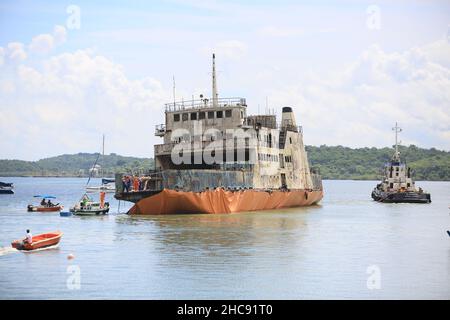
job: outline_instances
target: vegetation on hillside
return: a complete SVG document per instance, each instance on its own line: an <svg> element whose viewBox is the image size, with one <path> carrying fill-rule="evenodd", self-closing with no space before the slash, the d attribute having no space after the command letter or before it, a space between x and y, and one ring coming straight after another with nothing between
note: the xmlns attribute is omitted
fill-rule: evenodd
<svg viewBox="0 0 450 320"><path fill-rule="evenodd" d="M9 160L0 160L0 176L88 176L90 171L98 157L97 177L98 175L113 177L115 172L138 172L146 171L154 167L153 159L146 158L128 157L122 156L112 153L103 157L97 153L80 153L69 155L67 154L35 161Z"/></svg>
<svg viewBox="0 0 450 320"><path fill-rule="evenodd" d="M360 148L354 149L341 146L327 146L323 145L319 147L313 146L306 146L311 167L319 168L324 179L332 179L379 180L380 172L385 162L389 161L393 153L393 148ZM64 155L33 161L11 160L0 160L0 176L88 176L90 169L99 155L98 153L80 153L71 155ZM414 171L415 180L450 180L450 152L438 150L434 148L424 149L412 145L408 147L400 146L401 157ZM102 175L112 177L116 172L133 173L142 173L154 168L154 160L147 158L126 157L112 153L103 157L99 156L98 164L103 167L104 174L99 170L97 176Z"/></svg>
<svg viewBox="0 0 450 320"><path fill-rule="evenodd" d="M393 153L393 148L360 148L354 149L341 146L327 146L323 145L319 147L307 146L306 148L310 162L313 167L319 168L324 179L336 179L377 180L381 177L380 172L385 162L389 161ZM401 159L407 163L414 170L414 180L450 180L450 152L438 150L434 148L428 149L419 148L411 144L409 147L401 146L399 148Z"/></svg>

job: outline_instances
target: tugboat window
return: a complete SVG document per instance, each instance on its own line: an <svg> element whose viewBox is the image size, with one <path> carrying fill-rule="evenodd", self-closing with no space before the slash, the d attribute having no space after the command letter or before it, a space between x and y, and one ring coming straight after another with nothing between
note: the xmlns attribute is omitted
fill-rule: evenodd
<svg viewBox="0 0 450 320"><path fill-rule="evenodd" d="M223 112L221 111L217 111L216 117L219 118L223 118Z"/></svg>
<svg viewBox="0 0 450 320"><path fill-rule="evenodd" d="M229 118L232 117L232 110L226 110L225 113L225 117Z"/></svg>
<svg viewBox="0 0 450 320"><path fill-rule="evenodd" d="M180 121L180 114L174 114L174 122L176 122Z"/></svg>
<svg viewBox="0 0 450 320"><path fill-rule="evenodd" d="M205 112L199 112L199 118L200 120L205 119Z"/></svg>
<svg viewBox="0 0 450 320"><path fill-rule="evenodd" d="M213 119L214 117L214 112L213 111L209 111L208 114L208 119Z"/></svg>
<svg viewBox="0 0 450 320"><path fill-rule="evenodd" d="M183 113L182 115L182 119L183 121L187 121L189 117L188 113Z"/></svg>
<svg viewBox="0 0 450 320"><path fill-rule="evenodd" d="M191 120L197 120L197 113L191 113Z"/></svg>

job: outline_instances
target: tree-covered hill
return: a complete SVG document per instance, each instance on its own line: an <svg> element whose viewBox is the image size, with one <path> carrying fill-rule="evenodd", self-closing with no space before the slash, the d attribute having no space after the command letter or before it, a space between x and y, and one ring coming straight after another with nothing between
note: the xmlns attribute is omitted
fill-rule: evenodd
<svg viewBox="0 0 450 320"><path fill-rule="evenodd" d="M318 147L314 146L307 146L309 160L313 167L319 168L324 179L356 179L360 180L369 179L379 180L380 176L380 171L384 163L390 159L393 153L393 148L360 148L354 149L341 146L323 146ZM70 155L64 155L33 161L11 160L0 160L0 176L87 176L99 153L79 153ZM443 180L450 181L450 152L433 149L423 149L412 145L408 147L400 146L401 158L415 170L415 180ZM153 159L146 158L126 157L112 153L103 157L99 156L98 164L102 166L105 172L104 176L113 176L115 172L144 172L154 167Z"/></svg>
<svg viewBox="0 0 450 320"><path fill-rule="evenodd" d="M128 157L122 156L112 153L103 157L96 153L80 153L76 154L67 154L43 159L36 161L8 160L0 160L0 176L88 176L90 171L98 157L98 175L113 176L115 172L135 172L139 170L145 171L154 167L153 159L144 158Z"/></svg>
<svg viewBox="0 0 450 320"><path fill-rule="evenodd" d="M393 153L393 148L360 148L354 149L341 146L327 146L323 145L319 147L311 146L307 146L309 160L313 167L319 168L324 179L353 179L358 180L379 179L381 169L385 162L389 161ZM415 172L414 176L415 180L450 180L450 152L438 150L434 148L428 149L419 148L416 146L412 145L408 147L400 146L399 149L402 161L405 161Z"/></svg>

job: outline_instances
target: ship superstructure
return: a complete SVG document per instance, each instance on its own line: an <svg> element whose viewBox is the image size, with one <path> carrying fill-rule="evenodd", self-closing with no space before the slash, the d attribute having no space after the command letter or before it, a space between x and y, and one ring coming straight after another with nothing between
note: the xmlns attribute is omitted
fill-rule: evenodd
<svg viewBox="0 0 450 320"><path fill-rule="evenodd" d="M383 172L383 177L381 183L378 184L372 192L372 198L377 201L391 203L430 203L431 199L430 194L425 192L420 188L416 188L415 183L412 177L412 169L400 160L400 153L398 149L398 134L401 130L396 122L394 129L395 133L395 151L390 161L384 165Z"/></svg>
<svg viewBox="0 0 450 320"><path fill-rule="evenodd" d="M138 184L135 183L137 177L129 177L134 183L134 189L127 188L127 181L122 179L121 175L116 177L116 198L136 202L130 213L138 214L191 213L220 213L280 208L314 204L321 200L323 195L320 175L310 169L303 141L302 127L297 125L292 107L283 107L281 122L277 122L275 114L255 115L248 115L246 98L218 98L215 65L215 58L213 54L212 97L208 99L201 96L199 100L176 102L165 104L165 123L156 126L155 135L163 138L163 143L154 146L155 170L144 177L138 177Z"/></svg>

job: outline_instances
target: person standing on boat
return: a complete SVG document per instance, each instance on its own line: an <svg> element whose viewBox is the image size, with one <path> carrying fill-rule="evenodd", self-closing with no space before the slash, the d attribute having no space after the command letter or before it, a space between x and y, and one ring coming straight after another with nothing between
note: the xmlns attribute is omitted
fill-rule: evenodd
<svg viewBox="0 0 450 320"><path fill-rule="evenodd" d="M40 204L42 206L46 206L47 204L45 200L45 198L43 198Z"/></svg>
<svg viewBox="0 0 450 320"><path fill-rule="evenodd" d="M135 176L134 175L133 182L133 191L139 191L139 177Z"/></svg>
<svg viewBox="0 0 450 320"><path fill-rule="evenodd" d="M26 232L26 237L24 241L26 243L31 244L33 239L32 235L29 229L26 230L27 234Z"/></svg>

